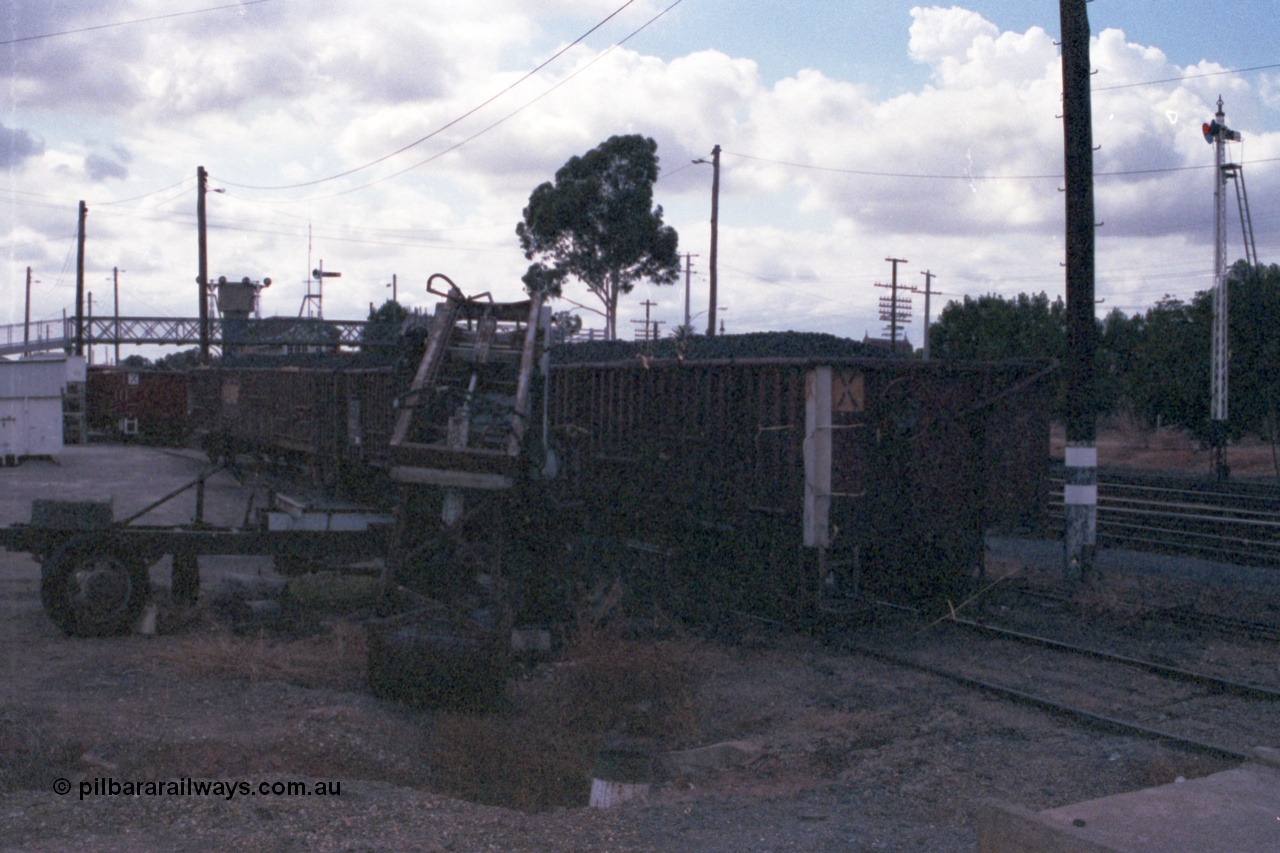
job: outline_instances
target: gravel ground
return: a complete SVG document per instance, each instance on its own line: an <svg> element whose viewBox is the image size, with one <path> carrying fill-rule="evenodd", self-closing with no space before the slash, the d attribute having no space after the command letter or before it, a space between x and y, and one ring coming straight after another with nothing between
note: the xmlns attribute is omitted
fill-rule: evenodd
<svg viewBox="0 0 1280 853"><path fill-rule="evenodd" d="M582 678L583 659L531 669L513 686L510 707L479 721L408 708L374 699L364 686L360 613L332 618L300 635L237 636L202 612L167 619L159 636L73 641L62 636L39 610L37 565L24 555L0 554L0 848L18 850L432 850L951 851L975 849L975 813L992 798L1038 810L1214 772L1229 765L1143 740L1086 729L933 677L848 654L817 638L743 629L727 640L676 635L660 641L602 643L596 661L626 663L621 655L647 654L686 672L676 714L652 729L657 749L682 749L727 741L749 741L760 753L741 765L661 774L648 798L605 811L584 806L593 752L560 756L540 777L534 754L563 744L543 729L520 727L540 684L576 684L583 705L611 684ZM82 784L122 782L322 783L339 789L325 796L160 794L79 797ZM470 786L482 804L448 796L476 773L506 766L523 769L518 787L579 791L576 802L531 812L492 804L520 794L494 776ZM157 491L188 476L192 461L134 448L123 467L146 472ZM1249 657L1251 681L1268 672L1280 682L1276 651L1254 644L1238 656L1234 639L1212 639L1215 658ZM1087 616L1095 641L1120 643L1132 629L1132 611L1111 605ZM1143 638L1174 660L1205 644L1179 631ZM27 471L53 493L76 473L71 459L56 471ZM228 516L244 511L233 483L210 488ZM622 699L630 721L654 713L649 700ZM505 732L506 741L465 740L476 732ZM128 494L116 493L117 516L132 505ZM205 576L215 577L224 567L202 561ZM58 778L71 784L69 794L54 793ZM1001 569L1023 570L1006 558Z"/></svg>

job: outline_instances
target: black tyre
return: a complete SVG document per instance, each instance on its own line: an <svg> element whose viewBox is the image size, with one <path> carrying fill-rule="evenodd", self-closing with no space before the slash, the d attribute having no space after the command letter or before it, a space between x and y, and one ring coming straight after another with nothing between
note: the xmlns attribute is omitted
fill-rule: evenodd
<svg viewBox="0 0 1280 853"><path fill-rule="evenodd" d="M42 567L41 590L42 603L48 616L68 635L86 637L114 635L128 631L133 627L151 594L147 560L139 554L131 553L124 541L112 536L85 536L71 539L55 550Z"/></svg>

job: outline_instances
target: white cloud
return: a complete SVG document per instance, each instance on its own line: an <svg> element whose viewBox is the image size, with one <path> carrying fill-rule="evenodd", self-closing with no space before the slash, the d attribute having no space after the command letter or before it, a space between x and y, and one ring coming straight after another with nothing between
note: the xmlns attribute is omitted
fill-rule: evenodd
<svg viewBox="0 0 1280 853"><path fill-rule="evenodd" d="M910 28L909 54L912 59L934 67L936 77L945 84L952 82L962 67L970 62L976 45L989 45L999 34L999 29L976 13L954 6L948 9L936 7L912 7L911 12L913 22Z"/></svg>
<svg viewBox="0 0 1280 853"><path fill-rule="evenodd" d="M345 276L326 293L326 316L361 316L397 272L403 299L426 302L421 286L430 272L447 272L467 288L517 297L524 265L513 230L530 192L569 158L620 132L655 137L664 175L655 193L703 276L708 253L710 168L689 163L722 145L721 276L726 325L731 329L806 327L858 336L877 331L875 282L889 274L885 256L909 257L912 283L931 267L946 293L1061 289L1062 238L1060 68L1053 37L1037 26L1013 33L960 6L912 8L907 58L928 67L929 84L879 97L876 86L807 69L766 84L755 59L708 46L665 58L641 37L601 56L608 44L634 30L660 7L641 3L531 79L404 154L374 162L436 131L498 94L620 5L616 0L564 0L536 5L500 0L461 4L440 0L318 1L307 4L275 2L12 47L9 114L0 130L0 154L8 157L3 216L10 275L62 263L80 197L91 201L90 266L124 265L137 299L177 314L189 311L195 266L194 171L204 164L223 193L209 196L210 255L215 274L273 276L267 311L296 313L308 264L322 258ZM1251 162L1280 155L1280 134L1253 131L1261 109L1280 103L1270 77L1257 89L1212 61L1179 68L1159 49L1106 28L1093 40L1094 98L1100 281L1138 293L1171 251L1195 258L1205 234L1208 149L1197 131L1222 92ZM20 32L51 32L173 11L160 1L91 5L15 2ZM1248 176L1253 198L1275 197L1277 170L1263 164ZM682 287L657 294L666 309L683 311ZM0 305L0 323L21 314L12 296ZM1121 88L1190 73L1214 76Z"/></svg>

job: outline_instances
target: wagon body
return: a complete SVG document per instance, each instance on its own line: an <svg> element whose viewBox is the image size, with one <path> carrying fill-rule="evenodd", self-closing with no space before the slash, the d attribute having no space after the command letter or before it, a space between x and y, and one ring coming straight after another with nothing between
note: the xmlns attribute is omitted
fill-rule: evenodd
<svg viewBox="0 0 1280 853"><path fill-rule="evenodd" d="M188 374L178 371L164 371L111 366L90 368L87 373L86 393L89 428L96 431L158 444L172 444L180 440L185 431L187 420Z"/></svg>
<svg viewBox="0 0 1280 853"><path fill-rule="evenodd" d="M535 481L533 493L556 513L551 535L569 539L585 528L611 540L647 543L647 563L666 562L659 572L686 599L734 597L734 604L785 617L811 608L827 592L867 594L906 602L958 596L970 578L982 571L983 535L992 529L1040 532L1047 487L1050 390L1046 362L956 363L879 358L777 358L710 361L652 360L552 365L531 422L559 461L556 479ZM321 368L214 367L192 373L193 424L239 444L312 459L316 470L343 469L368 482L387 468L398 386L403 380L391 366L342 366L336 362Z"/></svg>
<svg viewBox="0 0 1280 853"><path fill-rule="evenodd" d="M957 595L968 578L981 571L984 532L993 528L1041 528L1048 462L1048 390L1043 363L955 364L888 359L776 359L714 362L650 361L557 366L550 381L549 422L565 458L559 493L578 500L628 535L660 539L665 547L691 555L679 569L684 575L721 573L702 594L737 593L741 606L804 608L827 587L908 601Z"/></svg>
<svg viewBox="0 0 1280 853"><path fill-rule="evenodd" d="M190 372L187 400L187 428L203 441L212 457L226 457L245 452L263 455L303 472L327 488L360 496L369 470L385 467L395 415L396 378L390 365L367 364L367 360L334 358L321 365L309 357L303 365L282 364L274 366L230 364L199 368Z"/></svg>

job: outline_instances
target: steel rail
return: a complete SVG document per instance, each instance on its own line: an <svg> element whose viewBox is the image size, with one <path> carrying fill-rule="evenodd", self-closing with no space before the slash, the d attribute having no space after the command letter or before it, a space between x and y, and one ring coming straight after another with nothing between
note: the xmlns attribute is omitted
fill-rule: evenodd
<svg viewBox="0 0 1280 853"><path fill-rule="evenodd" d="M1098 542L1141 550L1172 551L1251 564L1267 564L1280 560L1280 509L1280 488L1267 484L1203 484L1190 479L1184 483L1166 477L1110 472L1099 477L1098 511ZM1064 523L1063 478L1050 476L1047 497L1046 516L1050 531Z"/></svg>
<svg viewBox="0 0 1280 853"><path fill-rule="evenodd" d="M1181 604L1169 607L1156 608L1146 611L1147 616L1188 626L1211 629L1219 632L1246 636L1253 639L1280 640L1280 626L1261 623L1194 610L1194 606ZM1003 591L1034 598L1049 599L1059 603L1066 602L1070 598L1061 589L1033 584L1024 581L1012 580L1001 585Z"/></svg>
<svg viewBox="0 0 1280 853"><path fill-rule="evenodd" d="M1107 486L1104 482L1099 496L1100 500L1114 505L1117 510L1127 508L1131 512L1142 512L1147 508L1152 508L1155 513L1163 512L1170 515L1193 517L1202 512L1205 519L1229 518L1242 520L1255 519L1273 525L1280 524L1280 511L1241 506L1239 502L1231 503L1209 503L1202 501L1180 501L1118 495L1106 491ZM1056 500L1062 496L1062 484L1060 480L1048 496Z"/></svg>
<svg viewBox="0 0 1280 853"><path fill-rule="evenodd" d="M1098 649L1073 644L1049 638L953 616L946 619L949 623L981 633L1007 638L1023 643L1072 653L1091 658L1123 664L1175 679L1210 687L1220 691L1244 697L1274 701L1280 701L1280 690L1246 682L1239 682L1164 664Z"/></svg>
<svg viewBox="0 0 1280 853"><path fill-rule="evenodd" d="M1119 540L1148 541L1152 544L1203 546L1203 550L1226 552L1241 550L1245 554L1251 549L1258 552L1280 550L1280 541L1261 540L1240 536L1233 536L1202 530L1188 529L1177 527L1118 522L1109 519L1106 530L1099 530L1099 537ZM1147 535L1169 535L1173 540L1147 539Z"/></svg>
<svg viewBox="0 0 1280 853"><path fill-rule="evenodd" d="M988 692L1077 721L1095 728L1128 734L1133 734L1149 739L1170 743L1189 750L1220 757L1244 761L1251 760L1254 756L1230 747L1189 738L1149 726L1096 713L1074 706L1061 703L1017 689L964 675L934 666L855 644L846 643L841 646L844 650L892 665L916 670Z"/></svg>
<svg viewBox="0 0 1280 853"><path fill-rule="evenodd" d="M1098 530L1098 542L1103 544L1161 553L1175 552L1207 559L1216 559L1243 565L1265 566L1274 564L1280 557L1280 545L1256 540L1237 540L1238 546L1233 548L1226 539L1208 534L1196 534L1181 530L1132 527L1137 533L1127 535L1113 527L1109 530ZM1142 534L1162 534L1168 534L1166 539Z"/></svg>
<svg viewBox="0 0 1280 853"><path fill-rule="evenodd" d="M1227 507L1207 507L1202 504L1180 504L1152 501L1143 501L1109 498L1108 502L1111 512L1122 515L1131 515L1161 519L1175 519L1181 521L1202 521L1280 529L1280 514ZM1205 511L1213 509L1220 510L1215 513Z"/></svg>
<svg viewBox="0 0 1280 853"><path fill-rule="evenodd" d="M1130 500L1118 500L1112 497L1106 497L1105 504L1110 513L1116 515L1191 522L1208 522L1216 524L1229 524L1252 527L1280 529L1280 515L1252 510L1240 510L1227 507L1216 508L1217 512L1206 512L1203 505L1151 501L1142 503Z"/></svg>

